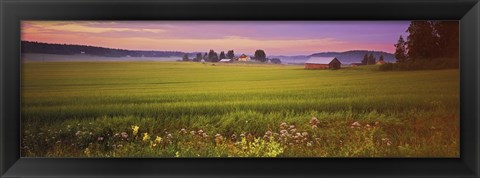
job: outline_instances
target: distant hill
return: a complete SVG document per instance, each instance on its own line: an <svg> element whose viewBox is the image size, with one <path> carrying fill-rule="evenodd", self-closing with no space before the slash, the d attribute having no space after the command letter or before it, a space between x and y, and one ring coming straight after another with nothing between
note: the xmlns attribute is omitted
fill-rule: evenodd
<svg viewBox="0 0 480 178"><path fill-rule="evenodd" d="M367 54L373 53L377 60L379 59L380 55L383 55L386 62L395 62L396 60L393 54L381 51L356 50L350 50L352 51L338 52L324 52L316 53L309 55L284 56L268 56L271 57L279 58L281 59L283 63L303 63L311 57L337 57L343 64L360 63L363 58L364 55Z"/></svg>
<svg viewBox="0 0 480 178"><path fill-rule="evenodd" d="M35 42L25 41L21 41L21 47L22 53L35 53L46 54L69 55L82 54L95 56L108 57L180 57L184 55L184 52L174 51L148 51L134 50L116 49L100 47L80 45L60 44L54 44Z"/></svg>

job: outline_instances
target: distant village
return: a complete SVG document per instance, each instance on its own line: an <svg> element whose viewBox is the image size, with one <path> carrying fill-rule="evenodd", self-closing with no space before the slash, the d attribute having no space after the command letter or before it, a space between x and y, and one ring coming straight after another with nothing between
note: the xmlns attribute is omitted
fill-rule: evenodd
<svg viewBox="0 0 480 178"><path fill-rule="evenodd" d="M281 64L281 60L278 58L267 58L266 55L265 51L259 49L254 52L254 56L249 56L245 54L241 54L239 57L234 54L234 50L229 50L225 55L224 51L221 51L219 55L213 50L211 50L207 53L201 54L203 53L197 53L195 57L191 59L187 53L183 55L182 61L204 62L218 62L223 63L244 62L259 62L264 63Z"/></svg>
<svg viewBox="0 0 480 178"><path fill-rule="evenodd" d="M222 50L219 56L214 50L211 50L207 53L197 53L194 58L190 58L188 54L184 54L182 60L178 60L180 61L207 62L231 63L242 62L250 62L280 64L283 62L278 58L267 58L264 50L256 50L253 56L249 56L245 54L241 54L240 56L235 56L234 51L230 49L226 54ZM340 59L336 57L310 57L304 64L306 69L341 69L342 63ZM377 62L377 58L371 53L369 54L365 54L363 59L358 63L352 63L349 65L343 65L346 66L350 66L352 67L366 65L380 65L385 64L383 55L380 56Z"/></svg>

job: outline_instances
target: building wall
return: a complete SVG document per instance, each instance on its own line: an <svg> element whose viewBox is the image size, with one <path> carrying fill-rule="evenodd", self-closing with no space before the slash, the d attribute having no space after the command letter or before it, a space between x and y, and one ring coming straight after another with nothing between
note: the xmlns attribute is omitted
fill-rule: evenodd
<svg viewBox="0 0 480 178"><path fill-rule="evenodd" d="M312 64L306 63L305 65L305 69L328 69L329 67L329 65L327 64Z"/></svg>

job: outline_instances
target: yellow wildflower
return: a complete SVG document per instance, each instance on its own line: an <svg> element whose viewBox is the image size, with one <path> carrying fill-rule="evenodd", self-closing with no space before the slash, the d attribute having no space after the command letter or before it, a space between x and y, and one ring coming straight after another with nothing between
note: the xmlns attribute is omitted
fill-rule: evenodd
<svg viewBox="0 0 480 178"><path fill-rule="evenodd" d="M155 142L158 143L160 143L162 139L160 136L156 136Z"/></svg>
<svg viewBox="0 0 480 178"><path fill-rule="evenodd" d="M138 126L134 125L136 126L131 126L133 134L133 135L137 135L139 128L139 126Z"/></svg>
<svg viewBox="0 0 480 178"><path fill-rule="evenodd" d="M143 135L144 135L142 139L143 141L147 141L150 140L150 135L149 137L148 133L144 133Z"/></svg>

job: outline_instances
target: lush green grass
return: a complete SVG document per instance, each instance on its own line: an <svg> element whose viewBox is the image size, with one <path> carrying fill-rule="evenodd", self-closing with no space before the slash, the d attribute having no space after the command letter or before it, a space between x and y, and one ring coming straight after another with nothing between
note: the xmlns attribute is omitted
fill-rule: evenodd
<svg viewBox="0 0 480 178"><path fill-rule="evenodd" d="M326 157L459 157L459 70L380 72L374 67L360 67L337 70L303 70L303 66L263 65L259 64L210 64L174 62L49 62L45 63L23 63L22 96L23 156L43 156L60 157L93 156L105 157L116 156L179 157L242 156L279 156L290 157L303 156ZM294 130L280 126L282 122L295 126ZM134 136L131 126L139 126L139 132ZM123 132L129 135L126 139L114 134ZM314 116L319 121L309 122ZM150 138L142 139L147 132ZM208 136L199 133L202 129ZM163 139L155 141L157 135Z"/></svg>

